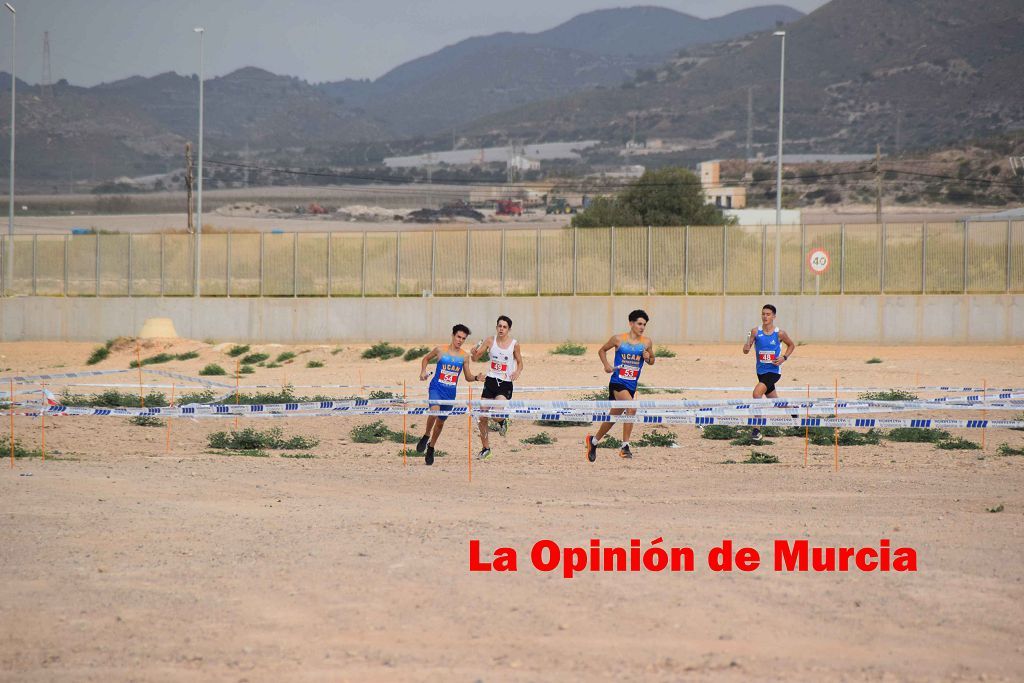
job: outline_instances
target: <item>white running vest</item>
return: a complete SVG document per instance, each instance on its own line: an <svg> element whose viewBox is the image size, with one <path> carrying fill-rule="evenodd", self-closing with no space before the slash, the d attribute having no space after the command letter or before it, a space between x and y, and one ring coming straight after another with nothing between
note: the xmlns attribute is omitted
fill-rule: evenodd
<svg viewBox="0 0 1024 683"><path fill-rule="evenodd" d="M503 349L498 346L496 336L488 352L490 358L487 376L502 381L509 381L512 374L516 369L516 362L514 356L514 350L517 342L514 338L507 349Z"/></svg>

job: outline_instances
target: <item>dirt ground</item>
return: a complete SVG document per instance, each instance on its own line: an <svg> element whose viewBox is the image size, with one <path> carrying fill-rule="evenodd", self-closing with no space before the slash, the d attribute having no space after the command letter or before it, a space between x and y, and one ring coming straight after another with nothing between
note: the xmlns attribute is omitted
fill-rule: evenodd
<svg viewBox="0 0 1024 683"><path fill-rule="evenodd" d="M805 467L803 439L779 438L757 449L778 456L778 465L741 464L751 449L703 439L694 428L674 427L679 448L640 448L630 462L603 448L594 464L586 462L579 444L586 428L550 428L517 421L505 438L492 433L493 459L468 466L466 418L451 419L438 446L449 453L429 468L417 457L404 464L397 444L353 444L349 431L366 419L296 418L241 423L320 439L310 458L228 456L210 451L206 437L233 422L176 420L167 429L133 426L123 418L63 418L46 421L47 459L21 458L0 470L0 679L14 681L381 680L935 681L1017 681L1024 678L1024 590L1020 569L1024 555L1024 458L999 456L998 444L1024 447L1024 431L987 430L984 450L937 450L933 445L896 443L842 448L839 472L833 469L833 447L811 446ZM802 345L784 369L784 385L902 386L944 384L1024 387L1024 346L924 347L828 346ZM571 579L532 568L529 550L540 538L586 548L594 537L607 547L662 537L666 546L692 546L698 559L695 572L581 573ZM401 384L418 389L418 362L360 360L364 346L266 346L252 351L299 353L291 363L242 377L242 384ZM774 539L805 539L818 546L878 547L881 538L918 551L917 573L779 573L772 570ZM678 354L644 370L644 383L665 386L750 386L753 360L734 346L670 346ZM0 343L2 376L83 370L92 344ZM548 346L526 345L526 369L519 385L604 385L594 346L579 358L550 355ZM223 344L147 342L140 355L198 350L201 358L151 367L193 375L210 361L234 370ZM765 566L753 572L714 573L703 556L724 538L760 550ZM469 540L478 538L486 551L506 545L519 551L516 573L471 573ZM40 446L39 420L25 417L14 419L17 437L27 448ZM125 368L136 353L129 343L93 369ZM529 446L520 440L543 430L558 439L553 445ZM135 372L95 381L135 383ZM957 434L980 442L978 429ZM687 391L686 398L722 396Z"/></svg>

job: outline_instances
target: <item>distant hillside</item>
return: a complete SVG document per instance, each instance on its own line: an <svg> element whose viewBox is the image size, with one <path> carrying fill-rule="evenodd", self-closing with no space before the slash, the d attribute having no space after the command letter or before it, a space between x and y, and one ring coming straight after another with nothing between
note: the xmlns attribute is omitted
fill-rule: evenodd
<svg viewBox="0 0 1024 683"><path fill-rule="evenodd" d="M1024 61L1024 11L1019 0L981 0L971 3L943 0L896 3L885 0L836 0L787 27L786 139L797 148L843 151L872 150L877 142L890 149L927 146L970 137L986 136L1024 125L1024 89L1019 88L1020 66ZM619 89L597 90L530 105L480 121L469 129L476 135L522 137L626 139L634 117L639 132L646 136L720 140L738 150L746 138L748 90L753 89L755 141L771 144L777 127L779 39L766 33L751 42L737 44L707 60L675 59L659 68L658 73Z"/></svg>
<svg viewBox="0 0 1024 683"><path fill-rule="evenodd" d="M680 49L742 35L799 19L803 14L788 7L774 5L743 10L707 21L669 9L650 7L601 10L580 15L552 29L537 33L504 33L470 38L399 66L372 83L353 81L321 84L320 89L386 123L397 135L415 135L442 131L487 114L498 112L510 107L599 86L616 86L632 77L637 70L656 66Z"/></svg>

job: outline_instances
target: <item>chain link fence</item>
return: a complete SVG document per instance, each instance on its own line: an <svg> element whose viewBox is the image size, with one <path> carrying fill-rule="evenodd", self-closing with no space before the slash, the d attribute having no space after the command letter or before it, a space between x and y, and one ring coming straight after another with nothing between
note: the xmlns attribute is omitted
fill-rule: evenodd
<svg viewBox="0 0 1024 683"><path fill-rule="evenodd" d="M921 293L926 294L1024 292L1024 222L994 222L780 226L776 243L776 226L713 226L538 229L474 227L381 232L205 234L202 239L200 291L203 296L234 297L419 296L667 295L761 294L775 291L776 244L780 250L779 292L787 294ZM6 269L8 249L13 248L13 272L1 274L8 295L67 296L192 296L194 289L194 237L176 234L91 234L62 236L28 235L2 239L0 269ZM829 262L812 272L808 258L812 251L825 251Z"/></svg>

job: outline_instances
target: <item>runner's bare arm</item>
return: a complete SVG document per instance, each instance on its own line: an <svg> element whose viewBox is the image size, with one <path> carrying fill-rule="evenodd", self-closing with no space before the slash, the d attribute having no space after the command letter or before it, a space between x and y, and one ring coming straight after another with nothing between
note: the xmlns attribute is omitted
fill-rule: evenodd
<svg viewBox="0 0 1024 683"><path fill-rule="evenodd" d="M754 342L756 335L756 328L751 328L750 332L748 333L746 341L743 347L743 353L748 354Z"/></svg>
<svg viewBox="0 0 1024 683"><path fill-rule="evenodd" d="M792 355L795 350L796 346L795 342L793 341L785 331L780 331L779 336L780 341L786 345L786 350L784 354L781 358L776 358L775 363L776 365L780 365Z"/></svg>
<svg viewBox="0 0 1024 683"><path fill-rule="evenodd" d="M422 358L421 365L420 380L424 382L427 378L427 373L426 369L429 362L440 357L440 351L439 347L434 347L427 355Z"/></svg>
<svg viewBox="0 0 1024 683"><path fill-rule="evenodd" d="M606 372L610 374L614 372L614 368L608 363L607 356L607 351L616 348L618 343L618 339L616 336L612 336L598 351L598 355L603 365Z"/></svg>
<svg viewBox="0 0 1024 683"><path fill-rule="evenodd" d="M644 360L647 364L651 365L655 364L655 357L654 349L653 340L648 338L643 355Z"/></svg>
<svg viewBox="0 0 1024 683"><path fill-rule="evenodd" d="M482 354L484 349L489 349L493 341L493 337L488 337L485 339L480 341L473 347L470 355L472 360L476 362Z"/></svg>
<svg viewBox="0 0 1024 683"><path fill-rule="evenodd" d="M510 379L513 382L517 381L523 369L524 363L520 350L520 345L517 343L514 348L513 355L516 362L516 370L511 374Z"/></svg>
<svg viewBox="0 0 1024 683"><path fill-rule="evenodd" d="M468 365L464 363L463 366L463 374L468 382L479 381L483 381L486 377L485 373L472 373Z"/></svg>

